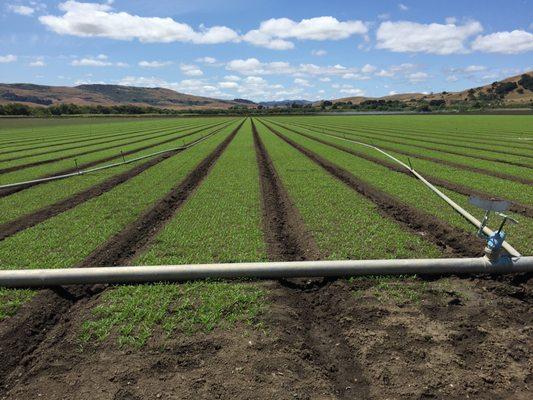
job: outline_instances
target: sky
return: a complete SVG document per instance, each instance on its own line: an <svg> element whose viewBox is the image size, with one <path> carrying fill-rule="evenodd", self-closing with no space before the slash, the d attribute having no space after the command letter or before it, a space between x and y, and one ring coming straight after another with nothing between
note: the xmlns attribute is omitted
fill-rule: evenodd
<svg viewBox="0 0 533 400"><path fill-rule="evenodd" d="M242 98L258 101L293 99L317 100L354 96L381 96L398 93L456 91L479 86L533 69L533 0L404 0L400 1L378 0L308 0L304 1L270 0L159 0L155 1L125 0L106 1L0 0L0 82L72 86L81 84L100 83L169 88L185 93L225 99Z"/></svg>

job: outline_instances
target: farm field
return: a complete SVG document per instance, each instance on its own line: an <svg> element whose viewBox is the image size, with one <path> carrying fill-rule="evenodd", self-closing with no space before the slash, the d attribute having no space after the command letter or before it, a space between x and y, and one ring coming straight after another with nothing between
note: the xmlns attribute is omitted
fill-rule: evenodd
<svg viewBox="0 0 533 400"><path fill-rule="evenodd" d="M470 195L511 201L510 215L520 223L507 227L508 241L523 255L533 255L533 116L398 115L368 116L293 116L156 118L35 120L0 120L0 185L31 181L23 185L0 189L0 269L21 269L315 260L475 257L482 255L485 242L476 236L476 229L411 174L383 154L357 143L373 144L412 166L443 192L478 218L484 213L468 203ZM50 398L101 399L187 398L284 399L341 398L529 398L533 374L531 363L532 289L531 275L407 277L366 276L343 279L217 280L141 285L89 285L35 290L0 288L0 399ZM34 181L115 163L116 167L59 180ZM492 217L489 226L496 229L501 217ZM145 156L137 162L121 162Z"/></svg>

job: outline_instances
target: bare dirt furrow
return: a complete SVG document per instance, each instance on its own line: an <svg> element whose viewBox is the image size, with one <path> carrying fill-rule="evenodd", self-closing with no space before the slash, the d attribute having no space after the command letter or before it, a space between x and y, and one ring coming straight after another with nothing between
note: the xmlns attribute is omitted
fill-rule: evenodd
<svg viewBox="0 0 533 400"><path fill-rule="evenodd" d="M517 176L500 172L488 170L458 163L451 161L436 158L393 148L388 146L379 145L380 149L392 151L416 159L421 159L456 168L481 174L528 185L533 185L533 180L526 177ZM302 134L304 134L284 125L278 124L279 126L283 126L284 128L293 132Z"/></svg>
<svg viewBox="0 0 533 400"><path fill-rule="evenodd" d="M303 368L301 380L313 382L309 385L323 385L320 381L325 381L325 387L329 387L331 392L322 394L341 399L366 398L368 394L368 386L354 352L348 343L345 332L341 330L338 318L342 315L342 304L331 300L335 288L327 281L302 284L300 279L281 282L281 288L275 292L276 302L291 310L290 315L295 317L283 320L286 345L292 348L304 364L310 364L312 369ZM264 230L270 259L288 261L317 259L321 256L312 236L307 232L303 222L276 173L274 166L256 130L252 124L257 160L259 169L262 200Z"/></svg>
<svg viewBox="0 0 533 400"><path fill-rule="evenodd" d="M102 285L86 285L66 289L44 290L22 308L15 317L9 319L0 325L0 396L31 371L31 365L42 357L61 358L61 341L69 327L69 322L73 316L69 312L78 302L86 302L94 295L105 289ZM244 122L240 123L226 139L173 189L136 220L89 255L77 267L125 265L141 250L142 250L199 186L235 136Z"/></svg>
<svg viewBox="0 0 533 400"><path fill-rule="evenodd" d="M310 139L337 149L383 166L393 171L404 174L415 179L415 177L407 170L399 165L392 162L374 157L362 152L334 143L316 137L290 128L285 126L280 125L285 129ZM434 185L448 189L460 194L469 196L473 195L485 198L496 198L492 194L467 187L444 179L424 176L428 181ZM514 202L512 202L511 211L528 217L533 219L533 208L527 205Z"/></svg>
<svg viewBox="0 0 533 400"><path fill-rule="evenodd" d="M130 145L152 139L172 135L177 132L167 133L150 138L144 137L138 140L131 141L125 144L114 145L91 150L74 154L28 163L0 169L0 174L3 174L17 171L37 166L44 165L56 162L83 156L117 148L126 145ZM209 128L209 127L202 126L202 128L193 132L175 137L172 139L159 142L156 145L167 143L174 140L189 136L202 130ZM146 147L140 149L123 152L124 155L132 154L132 152L143 150L151 147ZM121 153L103 160L106 161L118 158L122 156ZM41 154L51 154L45 152ZM3 160L7 162L12 160Z"/></svg>
<svg viewBox="0 0 533 400"><path fill-rule="evenodd" d="M379 141L384 141L395 144L402 145L407 145L414 148L419 148L432 151L436 151L441 153L461 156L478 160L482 160L492 162L498 162L515 166L533 169L533 167L529 164L508 160L502 158L498 159L493 158L479 155L476 154L472 155L460 152L450 150L446 150L418 144L407 143L400 141L387 138L380 138ZM359 132L352 131L350 134L367 138L371 140L373 139L373 137L359 133ZM347 133L330 127L328 127L328 130L342 134L346 134ZM314 130L320 133L320 131L313 127L303 126L304 128Z"/></svg>
<svg viewBox="0 0 533 400"><path fill-rule="evenodd" d="M374 187L326 159L295 142L270 126L265 124L269 130L323 168L329 173L359 193L368 198L377 205L380 212L402 224L412 232L423 234L426 239L441 247L446 254L457 257L474 257L482 255L483 241L435 217L403 203L394 197Z"/></svg>
<svg viewBox="0 0 533 400"><path fill-rule="evenodd" d="M103 163L111 161L124 156L128 156L157 146L175 141L182 138L187 137L221 124L217 124L207 128L203 128L177 137L174 137L164 141L148 145L119 154L107 157L78 165L78 168L75 167L56 172L52 174L47 174L36 179L46 178L75 172L79 169L87 169ZM37 186L47 182L34 182L23 185L5 189L0 189L0 198L6 197L13 194L32 187ZM228 126L231 123L227 123L220 128L220 130Z"/></svg>

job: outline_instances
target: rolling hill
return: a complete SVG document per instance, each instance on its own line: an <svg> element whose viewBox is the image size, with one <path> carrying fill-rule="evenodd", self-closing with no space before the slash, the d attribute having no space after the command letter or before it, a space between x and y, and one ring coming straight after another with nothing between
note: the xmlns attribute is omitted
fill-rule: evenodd
<svg viewBox="0 0 533 400"><path fill-rule="evenodd" d="M333 103L346 103L359 104L365 101L372 100L395 100L407 103L415 103L422 100L428 101L437 100L443 100L449 105L459 101L474 101L478 100L489 101L494 100L506 105L511 104L527 104L533 102L533 70L524 74L513 76L500 81L496 81L491 84L462 91L456 92L445 92L431 94L415 93L407 93L385 96L377 98L360 96L354 97L347 97L330 100ZM320 105L322 102L315 102L314 105Z"/></svg>
<svg viewBox="0 0 533 400"><path fill-rule="evenodd" d="M0 104L11 103L22 103L34 106L48 106L53 104L66 103L81 105L97 105L108 106L129 104L139 106L149 106L176 109L226 109L236 105L244 105L239 101L229 101L190 95L163 88L152 88L97 84L81 85L73 87L53 86L47 86L21 83L19 84L0 84Z"/></svg>

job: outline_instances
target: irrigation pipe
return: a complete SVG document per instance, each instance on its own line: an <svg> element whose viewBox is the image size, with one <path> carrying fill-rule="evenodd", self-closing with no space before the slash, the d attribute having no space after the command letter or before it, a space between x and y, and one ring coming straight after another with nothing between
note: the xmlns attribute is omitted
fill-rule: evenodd
<svg viewBox="0 0 533 400"><path fill-rule="evenodd" d="M468 221L478 229L481 227L481 222L466 210L459 205L428 181L420 174L410 166L383 150L373 145L351 139L349 139L326 133L321 133L321 134L367 147L376 150L405 168L409 171L424 184L452 207ZM511 257L521 257L520 253L506 241L503 242L503 247ZM489 236L493 234L493 231L486 226L482 229L484 233Z"/></svg>
<svg viewBox="0 0 533 400"><path fill-rule="evenodd" d="M163 150L127 160L121 162L109 164L102 166L78 171L71 173L33 180L2 185L0 185L0 190L4 189L32 184L65 179L70 177L79 176L120 166L132 163L162 154L187 149L194 146L203 141L230 125L228 124L219 128L207 135L190 143L187 145Z"/></svg>
<svg viewBox="0 0 533 400"><path fill-rule="evenodd" d="M533 272L533 257L509 258L504 256L494 263L484 256L480 258L417 259L322 261L282 262L216 264L145 266L104 267L82 268L13 270L0 271L0 287L22 288L80 284L131 284L184 281L202 279L231 279L240 278L271 279L305 277L345 277L367 275L438 274L474 274L485 273L496 274Z"/></svg>

